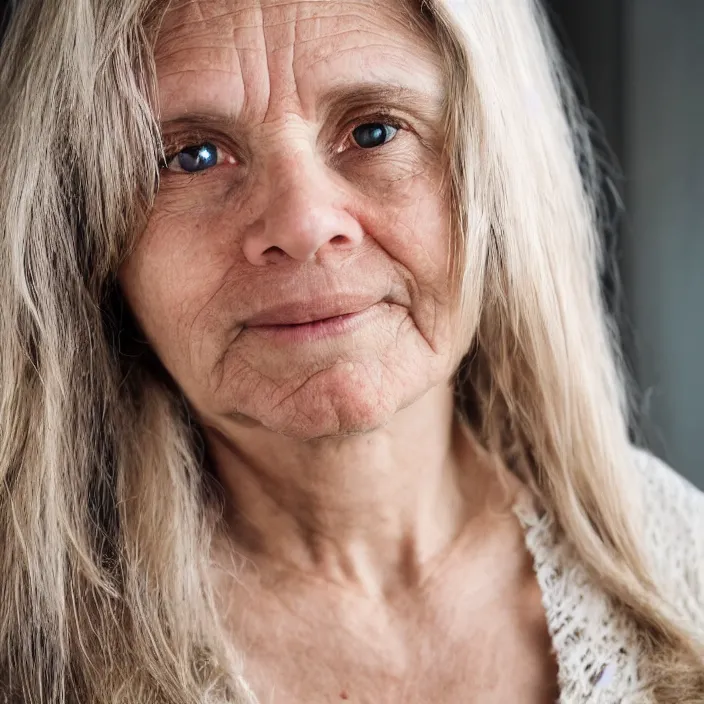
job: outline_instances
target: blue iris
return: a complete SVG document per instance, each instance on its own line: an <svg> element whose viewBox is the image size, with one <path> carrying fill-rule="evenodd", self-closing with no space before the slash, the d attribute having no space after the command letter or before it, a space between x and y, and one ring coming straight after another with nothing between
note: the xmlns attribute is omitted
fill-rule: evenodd
<svg viewBox="0 0 704 704"><path fill-rule="evenodd" d="M368 149L380 146L391 140L395 135L398 130L394 126L383 123L367 123L358 126L352 132L353 139L360 148Z"/></svg>
<svg viewBox="0 0 704 704"><path fill-rule="evenodd" d="M217 148L213 143L206 142L199 145L195 145L187 147L180 151L177 156L178 165L184 171L190 173L201 171L216 165L218 157L217 152Z"/></svg>

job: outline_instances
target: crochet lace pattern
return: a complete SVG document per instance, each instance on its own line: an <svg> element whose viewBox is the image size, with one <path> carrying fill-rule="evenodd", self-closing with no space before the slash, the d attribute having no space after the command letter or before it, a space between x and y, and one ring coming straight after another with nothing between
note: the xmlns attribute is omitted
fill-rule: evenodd
<svg viewBox="0 0 704 704"><path fill-rule="evenodd" d="M513 509L524 528L526 545L533 558L535 572L542 594L542 600L558 666L559 704L651 704L655 701L649 693L642 647L636 626L624 611L600 590L586 572L556 523L546 512L542 516L531 502L520 502ZM647 555L654 573L673 607L688 621L688 627L704 634L704 495L663 463L648 453L637 450L633 455L642 481L643 537Z"/></svg>

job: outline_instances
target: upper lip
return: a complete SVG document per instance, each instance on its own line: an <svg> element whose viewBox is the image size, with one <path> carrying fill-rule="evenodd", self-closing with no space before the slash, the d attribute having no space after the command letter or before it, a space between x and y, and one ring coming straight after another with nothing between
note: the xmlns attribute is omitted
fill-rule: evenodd
<svg viewBox="0 0 704 704"><path fill-rule="evenodd" d="M280 304L263 309L248 319L245 324L248 327L257 327L283 325L295 325L309 323L339 316L352 314L360 312L379 302L378 298L362 295L339 295L332 297L324 297Z"/></svg>

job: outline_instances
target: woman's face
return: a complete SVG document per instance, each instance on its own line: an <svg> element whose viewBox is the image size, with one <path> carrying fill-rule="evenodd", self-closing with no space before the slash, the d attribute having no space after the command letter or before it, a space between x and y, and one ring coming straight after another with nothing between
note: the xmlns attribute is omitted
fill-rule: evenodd
<svg viewBox="0 0 704 704"><path fill-rule="evenodd" d="M433 386L447 381L459 359L451 341L457 331L448 282L449 217L441 164L444 89L440 61L429 44L412 29L399 0L314 0L286 2L275 0L189 0L173 3L162 26L156 54L161 120L168 163L148 226L120 272L121 287L141 327L162 362L184 392L203 423L222 428L242 420L301 438L366 431L382 424Z"/></svg>

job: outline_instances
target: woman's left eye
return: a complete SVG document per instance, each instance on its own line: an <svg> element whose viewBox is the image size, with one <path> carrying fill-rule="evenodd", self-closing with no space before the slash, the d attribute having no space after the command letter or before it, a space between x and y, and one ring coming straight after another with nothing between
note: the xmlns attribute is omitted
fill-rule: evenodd
<svg viewBox="0 0 704 704"><path fill-rule="evenodd" d="M204 142L200 144L188 146L182 149L176 154L167 160L166 168L171 171L181 173L196 173L213 167L225 161L217 146L209 142Z"/></svg>
<svg viewBox="0 0 704 704"><path fill-rule="evenodd" d="M382 145L392 140L398 131L398 128L390 124L378 122L372 122L359 125L352 132L352 136L353 140L357 146L363 149L371 149Z"/></svg>

